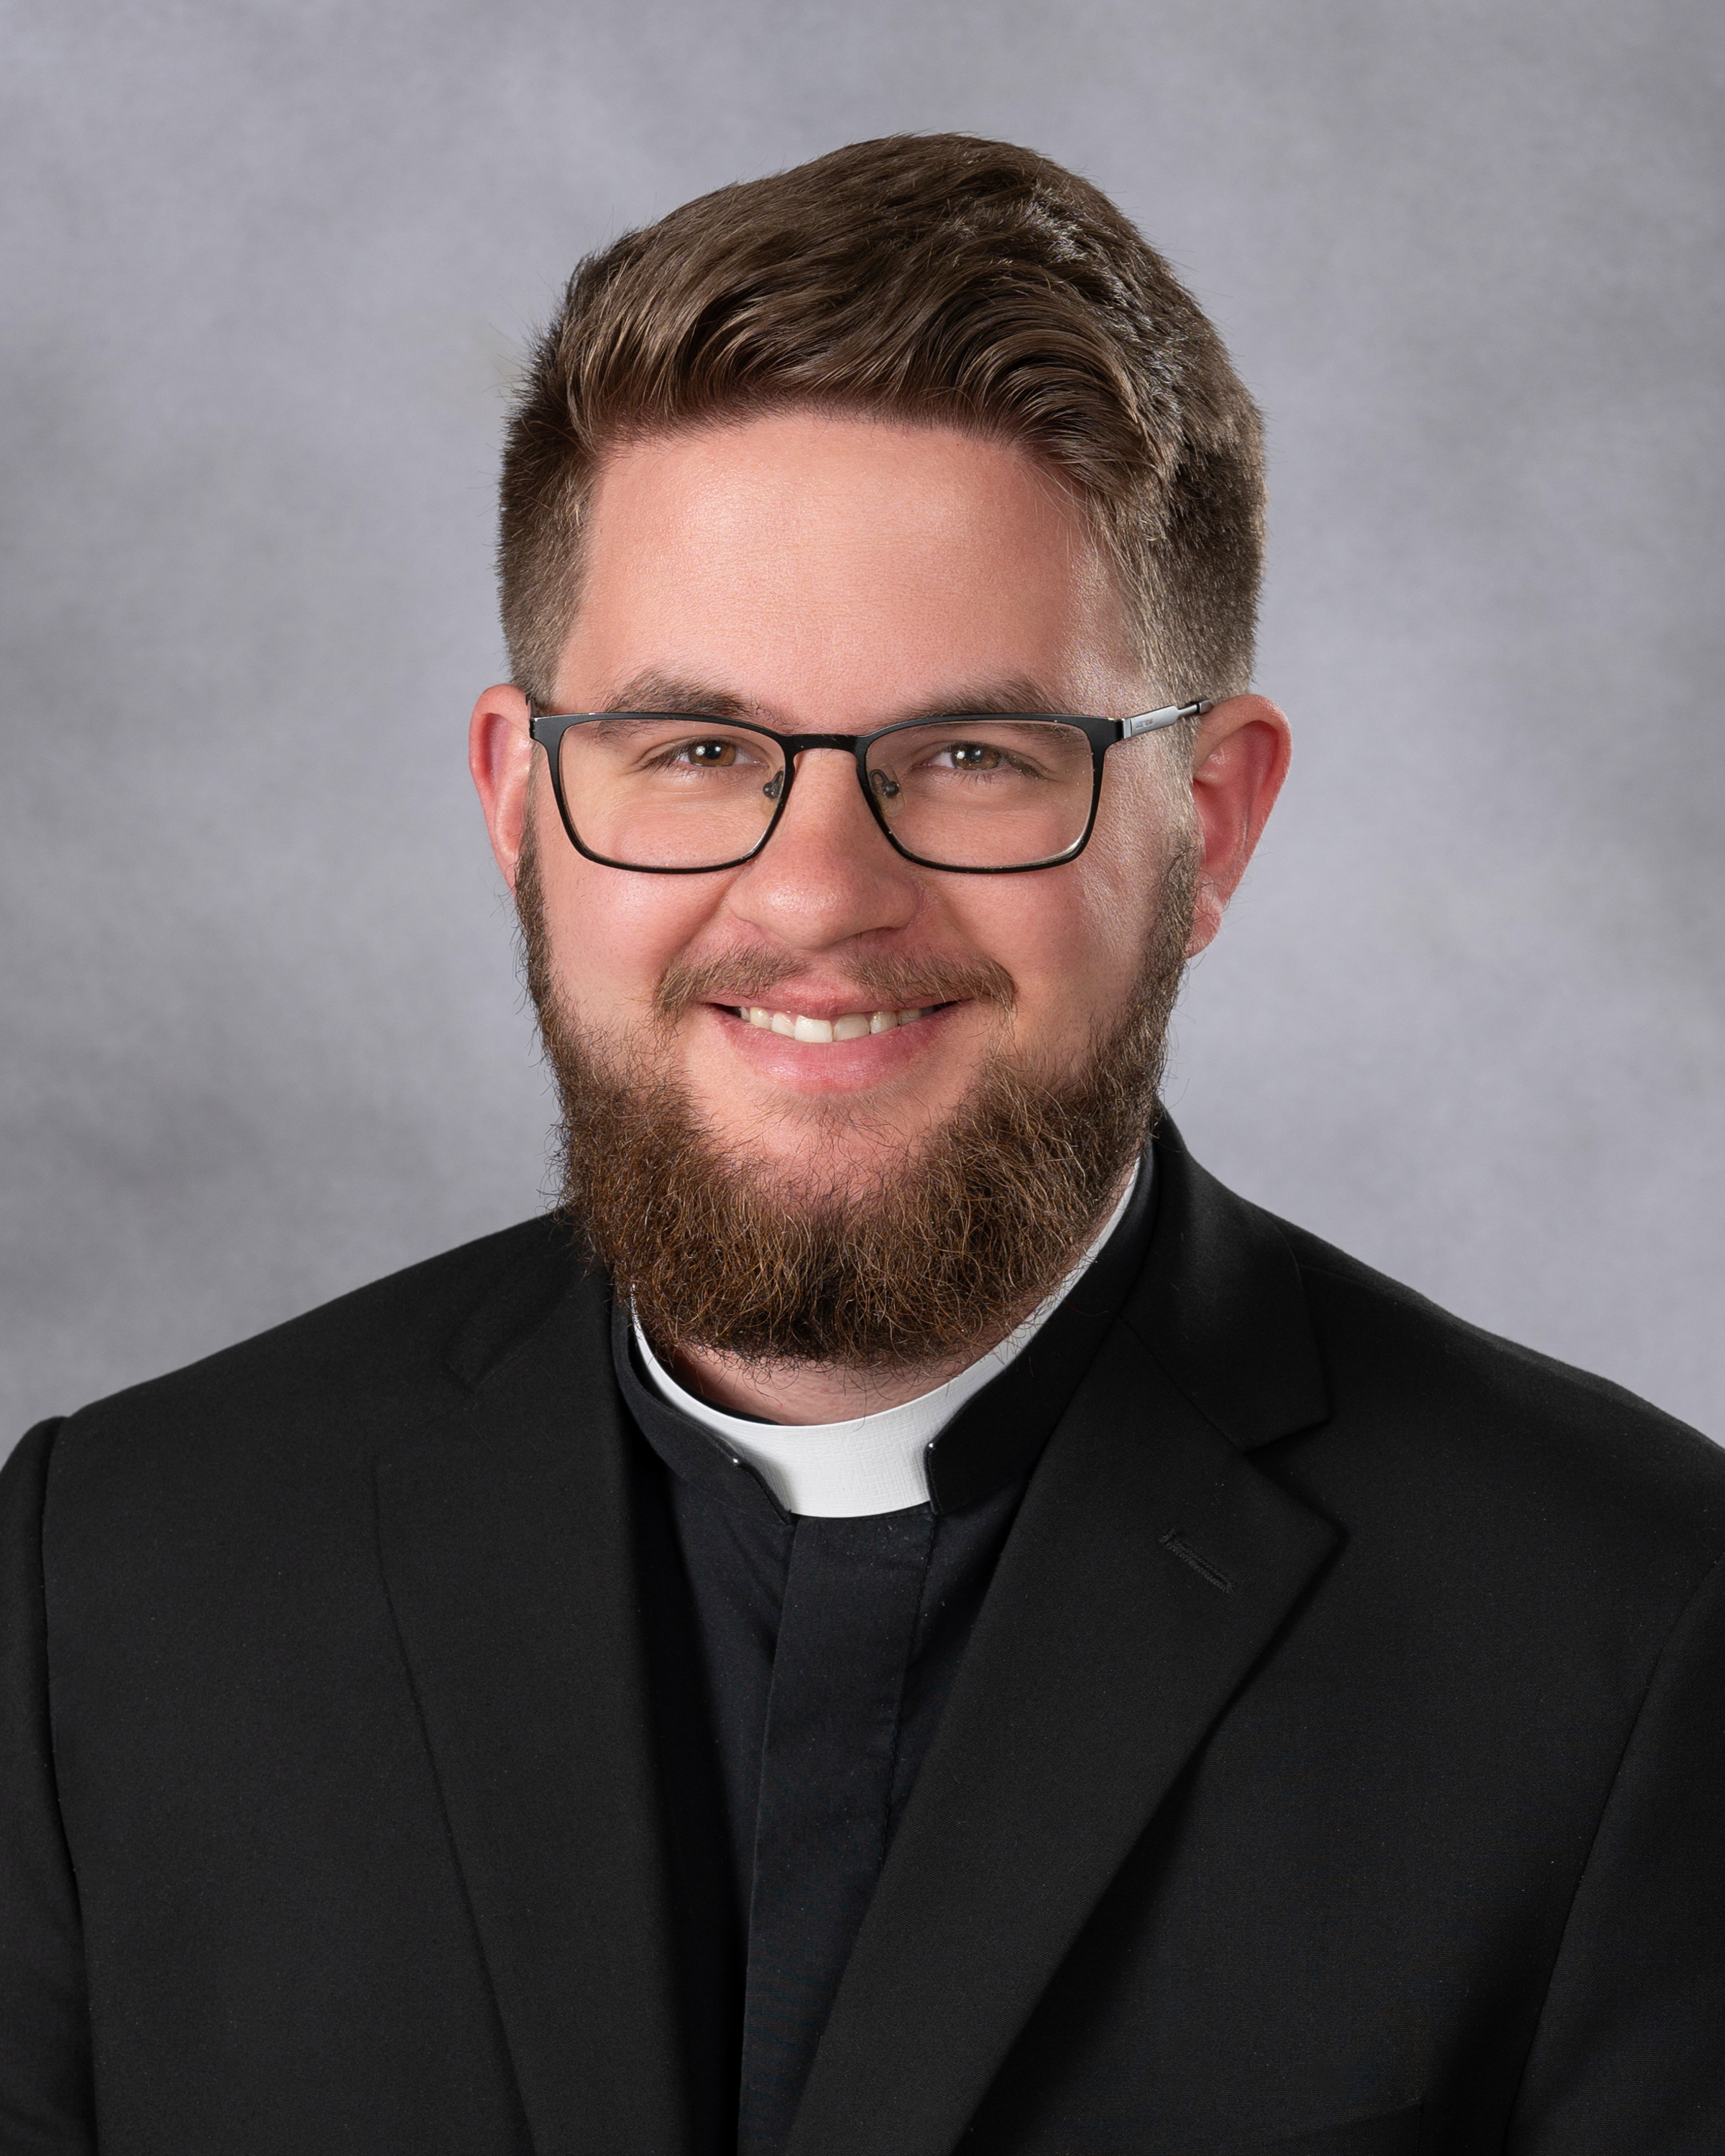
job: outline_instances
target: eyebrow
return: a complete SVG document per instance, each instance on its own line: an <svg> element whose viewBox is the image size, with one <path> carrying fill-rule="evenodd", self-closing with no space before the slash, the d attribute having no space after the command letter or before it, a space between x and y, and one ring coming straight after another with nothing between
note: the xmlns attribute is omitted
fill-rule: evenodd
<svg viewBox="0 0 1725 2156"><path fill-rule="evenodd" d="M754 716L747 701L729 691L649 668L633 675L597 709L608 713L660 712L693 716L737 719Z"/></svg>
<svg viewBox="0 0 1725 2156"><path fill-rule="evenodd" d="M633 675L598 708L607 713L655 712L725 720L750 720L788 733L813 730L787 723L783 715L768 712L757 702L717 685L649 668ZM1041 685L1026 675L993 682L962 685L897 712L896 720L937 719L993 715L1069 716L1072 714ZM880 725L895 724L895 718L881 717Z"/></svg>

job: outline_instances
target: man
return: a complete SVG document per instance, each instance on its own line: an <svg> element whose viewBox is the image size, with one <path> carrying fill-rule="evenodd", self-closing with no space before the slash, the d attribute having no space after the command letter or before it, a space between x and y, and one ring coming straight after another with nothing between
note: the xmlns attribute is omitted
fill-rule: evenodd
<svg viewBox="0 0 1725 2156"><path fill-rule="evenodd" d="M1286 722L1248 687L1262 506L1257 417L1203 316L1116 209L1070 173L1006 146L942 136L869 143L691 205L584 264L531 363L505 458L501 583L515 679L479 699L470 757L498 862L514 890L565 1130L563 1207L28 1436L6 1472L4 2147L116 2152L726 2152L745 2156L1054 2156L1079 2151L1686 2156L1725 2148L1725 1460L1623 1392L1478 1333L1215 1185L1157 1109L1163 1040L1183 961L1214 937L1286 768Z"/></svg>

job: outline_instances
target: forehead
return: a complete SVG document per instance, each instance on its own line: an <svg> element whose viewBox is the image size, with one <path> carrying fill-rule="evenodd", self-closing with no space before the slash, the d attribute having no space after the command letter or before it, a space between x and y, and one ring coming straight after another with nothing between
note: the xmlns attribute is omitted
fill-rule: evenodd
<svg viewBox="0 0 1725 2156"><path fill-rule="evenodd" d="M952 430L794 411L629 444L606 460L593 495L584 542L581 602L565 658L565 682L591 695L648 668L712 685L767 706L897 702L988 675L1029 677L1074 694L1119 668L1123 640L1117 590L1067 487L1019 449Z"/></svg>

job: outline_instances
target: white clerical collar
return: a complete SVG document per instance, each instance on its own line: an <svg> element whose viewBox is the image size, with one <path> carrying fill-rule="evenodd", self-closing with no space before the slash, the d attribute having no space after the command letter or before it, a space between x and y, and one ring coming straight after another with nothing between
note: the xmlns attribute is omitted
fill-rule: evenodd
<svg viewBox="0 0 1725 2156"><path fill-rule="evenodd" d="M644 1373L661 1398L722 1438L729 1447L756 1469L785 1508L793 1515L843 1518L886 1513L922 1505L929 1499L924 1460L926 1448L966 1403L1019 1355L1083 1276L1119 1224L1142 1178L1153 1173L1147 1156L1112 1213L1078 1263L1043 1303L1004 1340L960 1373L914 1400L855 1418L809 1425L777 1424L730 1414L700 1399L677 1383L655 1358L637 1322L633 1334Z"/></svg>

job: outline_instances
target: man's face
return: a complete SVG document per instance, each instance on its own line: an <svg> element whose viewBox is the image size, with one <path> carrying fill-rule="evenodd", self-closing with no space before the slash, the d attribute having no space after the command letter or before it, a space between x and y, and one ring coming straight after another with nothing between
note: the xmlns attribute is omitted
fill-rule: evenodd
<svg viewBox="0 0 1725 2156"><path fill-rule="evenodd" d="M500 860L513 882L525 819L532 820L547 953L565 1022L613 1059L675 1082L716 1144L762 1177L843 1193L880 1188L971 1095L993 1054L1058 1082L1126 1014L1152 941L1164 864L1195 838L1216 882L1212 835L1179 747L1158 736L1111 750L1095 836L1076 862L1034 873L968 876L922 868L897 855L872 820L846 752L805 752L783 819L762 854L741 868L690 876L630 873L589 863L566 839L548 784L526 785L525 707L512 690L495 690L475 714L475 763ZM608 459L593 495L578 613L562 658L556 708L723 708L785 732L857 733L918 716L993 707L1125 715L1158 700L1130 655L1119 595L1060 484L1014 449L946 431L793 412L633 445ZM798 1040L738 1017L747 1005L828 1022L875 1016L884 995L920 1018L848 1040ZM1200 906L1194 944L1212 933L1219 902Z"/></svg>

